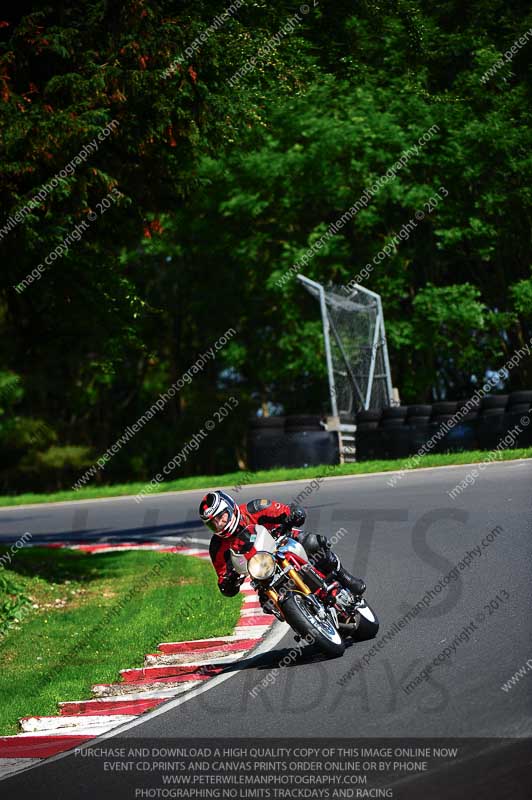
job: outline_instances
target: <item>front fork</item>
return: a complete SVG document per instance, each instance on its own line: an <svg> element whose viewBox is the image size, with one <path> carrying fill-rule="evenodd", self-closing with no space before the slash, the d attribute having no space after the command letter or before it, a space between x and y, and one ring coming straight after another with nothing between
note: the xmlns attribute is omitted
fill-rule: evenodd
<svg viewBox="0 0 532 800"><path fill-rule="evenodd" d="M290 564L286 558L281 562L282 568L288 570L286 573L293 588L297 588L302 593L306 595L312 594L312 592L298 574L294 568L290 568ZM270 588L265 591L265 593L282 616L283 616L279 603L279 594L275 589Z"/></svg>

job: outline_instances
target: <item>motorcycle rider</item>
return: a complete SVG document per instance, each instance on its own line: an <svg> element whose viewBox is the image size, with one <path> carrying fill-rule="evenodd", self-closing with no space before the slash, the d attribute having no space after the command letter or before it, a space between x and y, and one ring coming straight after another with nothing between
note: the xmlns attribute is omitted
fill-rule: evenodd
<svg viewBox="0 0 532 800"><path fill-rule="evenodd" d="M306 520L306 512L302 508L264 499L255 499L239 505L229 494L221 490L209 491L203 498L199 507L200 518L212 533L209 549L211 560L218 576L218 587L225 596L237 595L244 577L235 571L231 563L230 548L237 552L244 552L252 547L250 535L254 533L254 525L260 524L270 531L275 538L291 530L290 536L302 544L312 564L330 580L336 580L358 598L362 595L366 588L364 581L353 576L344 569L325 536L299 530ZM268 605L269 599L259 590L259 598L265 613L272 613ZM275 531L281 524L283 531Z"/></svg>

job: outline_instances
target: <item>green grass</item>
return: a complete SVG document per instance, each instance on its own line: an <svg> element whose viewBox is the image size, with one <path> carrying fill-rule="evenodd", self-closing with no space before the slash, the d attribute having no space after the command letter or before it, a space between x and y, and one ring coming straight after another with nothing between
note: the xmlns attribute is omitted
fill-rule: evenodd
<svg viewBox="0 0 532 800"><path fill-rule="evenodd" d="M55 715L58 701L91 699L91 684L118 682L120 669L143 666L144 654L156 651L158 642L204 638L232 633L240 613L241 597L223 598L216 587L216 576L209 562L169 553L134 551L89 555L76 550L29 547L17 552L9 568L0 572L8 578L0 589L0 735L18 733L17 718L32 715ZM12 607L18 595L28 613L18 611L19 623L13 621ZM1 556L8 548L0 548Z"/></svg>
<svg viewBox="0 0 532 800"><path fill-rule="evenodd" d="M408 467L408 459L368 461L341 465L324 465L305 468L281 468L259 471L251 473L242 471L211 476L194 476L161 483L157 488L157 492L181 491L193 489L208 489L214 487L228 487L252 485L258 483L265 483L347 475L356 475L404 469ZM137 495L147 484L136 482L134 483L88 487L76 491L67 490L46 494L29 493L13 496L9 495L0 497L0 507L27 504L78 500L129 495ZM415 468L467 464L491 459L489 451L468 451L470 452L427 455L421 458ZM502 450L497 453L496 460L505 461L532 457L532 447L510 450Z"/></svg>

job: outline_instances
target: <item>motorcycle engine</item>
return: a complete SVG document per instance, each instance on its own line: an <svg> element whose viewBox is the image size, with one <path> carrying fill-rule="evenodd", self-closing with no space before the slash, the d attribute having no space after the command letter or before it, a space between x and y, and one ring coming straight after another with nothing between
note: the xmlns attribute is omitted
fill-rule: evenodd
<svg viewBox="0 0 532 800"><path fill-rule="evenodd" d="M337 604L342 610L347 611L351 610L355 599L352 593L346 588L342 588L336 593L335 600Z"/></svg>

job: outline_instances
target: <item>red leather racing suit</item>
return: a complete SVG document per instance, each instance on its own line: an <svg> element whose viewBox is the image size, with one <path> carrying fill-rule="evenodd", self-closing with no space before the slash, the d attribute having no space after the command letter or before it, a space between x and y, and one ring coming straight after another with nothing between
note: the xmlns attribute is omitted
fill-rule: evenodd
<svg viewBox="0 0 532 800"><path fill-rule="evenodd" d="M238 530L231 537L221 538L214 534L211 539L209 549L210 556L218 577L218 586L223 594L230 596L237 594L239 590L238 575L233 568L230 557L230 548L237 552L247 552L253 548L253 543L250 538L256 524L260 524L270 531L285 522L290 515L291 511L290 507L285 504L264 499L256 499L239 505L242 517Z"/></svg>

